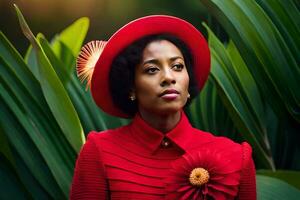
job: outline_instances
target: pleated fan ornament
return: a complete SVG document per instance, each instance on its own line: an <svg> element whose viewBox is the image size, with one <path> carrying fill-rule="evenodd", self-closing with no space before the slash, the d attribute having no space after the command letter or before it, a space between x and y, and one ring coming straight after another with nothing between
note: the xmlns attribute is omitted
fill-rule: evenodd
<svg viewBox="0 0 300 200"><path fill-rule="evenodd" d="M95 66L107 42L108 41L102 41L96 40L88 43L82 47L80 52L77 58L76 65L77 76L83 84L86 80L86 91L91 85L91 81L94 69Z"/></svg>

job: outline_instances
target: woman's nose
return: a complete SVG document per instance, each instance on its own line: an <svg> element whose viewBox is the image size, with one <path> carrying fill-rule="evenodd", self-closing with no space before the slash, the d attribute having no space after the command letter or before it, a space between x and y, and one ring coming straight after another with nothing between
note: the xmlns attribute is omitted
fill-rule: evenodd
<svg viewBox="0 0 300 200"><path fill-rule="evenodd" d="M176 80L174 74L173 74L171 69L167 69L165 70L164 70L162 74L162 78L161 85L162 87L168 85L177 83L176 82Z"/></svg>

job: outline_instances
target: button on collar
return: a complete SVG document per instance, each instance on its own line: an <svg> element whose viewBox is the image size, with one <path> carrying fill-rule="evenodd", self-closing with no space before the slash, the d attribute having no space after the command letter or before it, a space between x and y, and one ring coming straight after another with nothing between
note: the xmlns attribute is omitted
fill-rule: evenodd
<svg viewBox="0 0 300 200"><path fill-rule="evenodd" d="M164 137L162 140L161 145L163 148L168 148L171 144L170 140L168 138Z"/></svg>

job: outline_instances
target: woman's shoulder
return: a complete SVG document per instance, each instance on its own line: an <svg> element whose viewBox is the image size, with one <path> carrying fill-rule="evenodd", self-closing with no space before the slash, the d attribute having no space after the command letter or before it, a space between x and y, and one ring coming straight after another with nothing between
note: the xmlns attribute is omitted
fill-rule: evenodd
<svg viewBox="0 0 300 200"><path fill-rule="evenodd" d="M122 126L117 128L104 130L102 131L90 131L87 136L87 140L94 140L96 141L104 139L109 139L113 137L119 137L120 135L124 135L129 133L128 126L127 124L126 126Z"/></svg>
<svg viewBox="0 0 300 200"><path fill-rule="evenodd" d="M211 133L195 129L194 132L194 137L190 139L189 144L191 148L187 150L187 153L193 155L197 155L201 154L202 158L206 156L209 160L213 158L216 158L211 160L219 160L221 164L227 163L230 169L234 169L239 171L245 168L251 164L252 160L252 149L250 145L246 142L239 143L234 141L229 138L222 136L216 136Z"/></svg>
<svg viewBox="0 0 300 200"><path fill-rule="evenodd" d="M195 143L199 143L202 145L232 145L234 146L239 144L237 143L232 140L228 138L227 137L214 135L213 133L208 132L195 128L193 128L192 134L190 140L191 140Z"/></svg>
<svg viewBox="0 0 300 200"><path fill-rule="evenodd" d="M244 156L242 157L251 157L252 151L252 149L250 145L245 141L241 143L236 142L229 138L228 137L220 136L213 135L212 133L203 131L195 128L193 130L193 136L190 140L191 144L191 148L199 148L201 147L215 149L229 152L233 153L231 154L237 153Z"/></svg>
<svg viewBox="0 0 300 200"><path fill-rule="evenodd" d="M114 129L109 129L101 131L90 131L87 136L87 143L92 143L99 148L103 148L106 146L110 146L121 145L124 143L128 143L131 137L128 137L126 136L130 134L130 132L127 124L126 126L122 126Z"/></svg>

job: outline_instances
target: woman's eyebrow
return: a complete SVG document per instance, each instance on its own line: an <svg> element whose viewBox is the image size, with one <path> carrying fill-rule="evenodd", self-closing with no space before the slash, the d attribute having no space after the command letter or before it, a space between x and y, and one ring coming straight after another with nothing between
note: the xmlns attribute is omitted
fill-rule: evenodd
<svg viewBox="0 0 300 200"><path fill-rule="evenodd" d="M148 63L155 63L155 64L159 63L158 59L150 59L143 62L144 65Z"/></svg>
<svg viewBox="0 0 300 200"><path fill-rule="evenodd" d="M155 64L159 63L159 59L151 59L144 61L143 64L151 63L155 63ZM185 60L180 56L177 56L169 58L170 61L173 61L179 59Z"/></svg>
<svg viewBox="0 0 300 200"><path fill-rule="evenodd" d="M178 60L176 59L180 59L184 60L183 57L179 56L177 56L170 58L171 61Z"/></svg>

